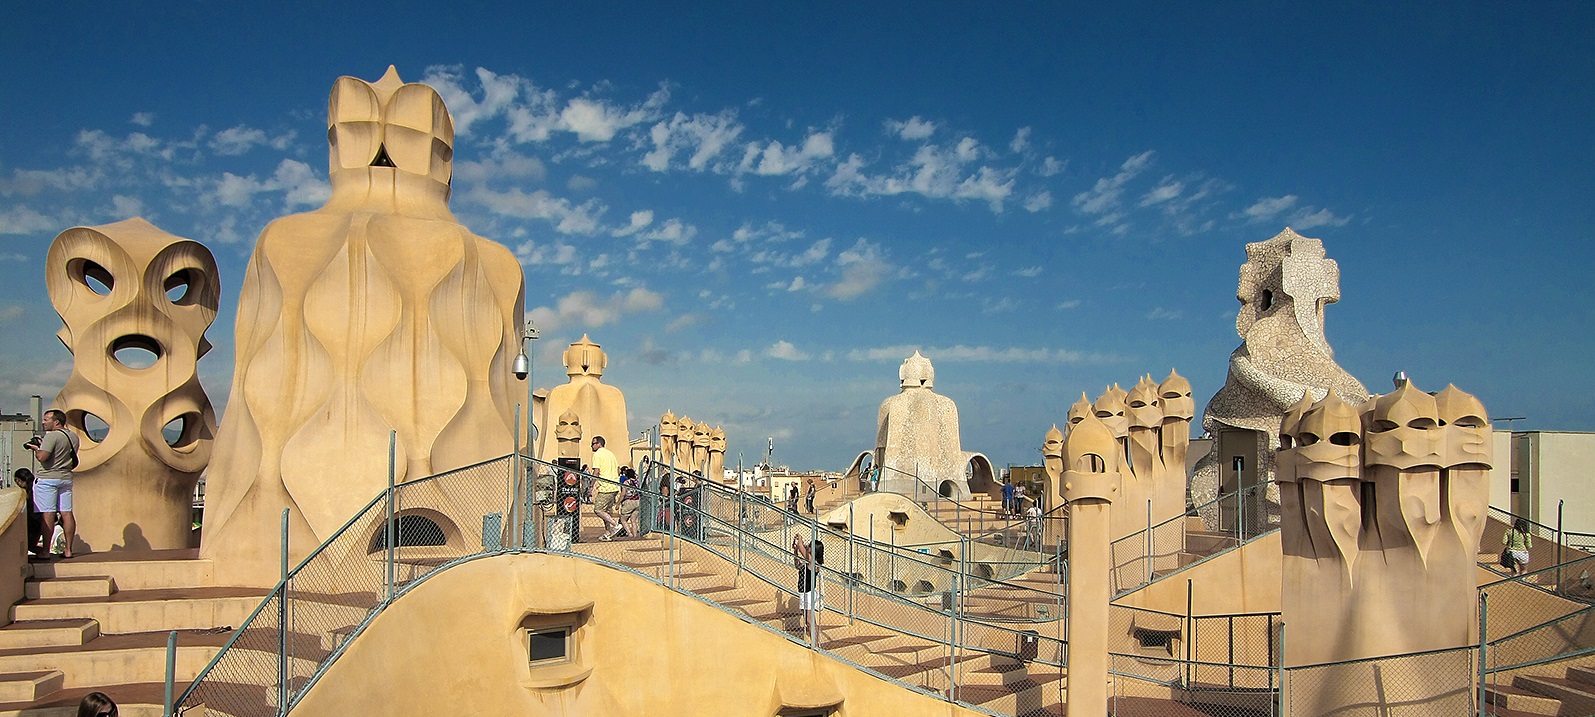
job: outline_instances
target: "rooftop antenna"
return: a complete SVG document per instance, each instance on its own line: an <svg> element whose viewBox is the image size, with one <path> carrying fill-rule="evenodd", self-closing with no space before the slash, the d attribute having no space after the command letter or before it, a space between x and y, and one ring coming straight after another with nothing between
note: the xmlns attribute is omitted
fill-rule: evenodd
<svg viewBox="0 0 1595 717"><path fill-rule="evenodd" d="M1408 385L1409 381L1407 374L1403 371L1397 371L1392 379L1395 388L1399 389Z"/></svg>

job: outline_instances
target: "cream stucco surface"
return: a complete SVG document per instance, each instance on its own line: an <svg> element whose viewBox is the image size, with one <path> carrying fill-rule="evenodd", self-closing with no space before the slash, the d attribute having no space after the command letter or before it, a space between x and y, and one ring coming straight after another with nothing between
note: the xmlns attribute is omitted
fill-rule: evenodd
<svg viewBox="0 0 1595 717"><path fill-rule="evenodd" d="M466 715L745 715L770 716L787 709L835 707L839 717L874 715L972 715L976 713L874 677L702 603L635 576L591 562L541 553L479 559L440 573L400 599L378 616L295 709L305 714ZM573 625L573 659L567 664L529 666L524 625Z"/></svg>

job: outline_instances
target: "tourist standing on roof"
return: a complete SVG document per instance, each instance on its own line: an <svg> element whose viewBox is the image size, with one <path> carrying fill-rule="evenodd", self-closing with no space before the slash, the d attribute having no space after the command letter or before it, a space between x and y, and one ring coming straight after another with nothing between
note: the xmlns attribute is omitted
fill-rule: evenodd
<svg viewBox="0 0 1595 717"><path fill-rule="evenodd" d="M78 465L79 438L73 432L66 430L66 415L61 410L50 409L43 415L41 423L44 433L26 443L25 447L33 451L41 467L36 476L33 488L35 504L43 515L43 533L47 542L52 537L58 511L65 540L63 558L72 558L76 524L73 514L72 487L72 472Z"/></svg>
<svg viewBox="0 0 1595 717"><path fill-rule="evenodd" d="M621 525L617 517L618 496L621 490L618 459L606 446L606 442L603 436L594 436L591 442L592 455L592 468L596 476L592 493L594 512L604 523L606 531L599 539L605 541L611 540L621 529Z"/></svg>

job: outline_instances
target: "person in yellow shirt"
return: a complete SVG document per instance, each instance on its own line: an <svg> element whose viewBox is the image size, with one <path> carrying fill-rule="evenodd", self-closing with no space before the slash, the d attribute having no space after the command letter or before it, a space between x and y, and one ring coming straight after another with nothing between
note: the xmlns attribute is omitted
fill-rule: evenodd
<svg viewBox="0 0 1595 717"><path fill-rule="evenodd" d="M602 520L606 527L606 532L599 537L601 541L610 541L621 531L621 524L616 515L616 506L621 488L618 461L615 455L607 448L605 439L601 436L594 436L591 442L592 453L592 470L599 480L594 481L592 498L595 514Z"/></svg>

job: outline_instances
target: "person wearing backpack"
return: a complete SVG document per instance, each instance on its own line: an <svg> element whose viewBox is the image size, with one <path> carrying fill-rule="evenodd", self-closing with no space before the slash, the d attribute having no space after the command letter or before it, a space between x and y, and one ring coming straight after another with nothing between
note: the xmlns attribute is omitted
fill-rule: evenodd
<svg viewBox="0 0 1595 717"><path fill-rule="evenodd" d="M76 525L73 511L72 471L78 466L79 437L66 429L67 415L58 409L50 409L44 413L41 422L44 434L32 439L24 446L34 451L40 466L33 485L34 503L43 516L43 534L48 541L53 534L58 512L65 542L63 558L72 559Z"/></svg>

